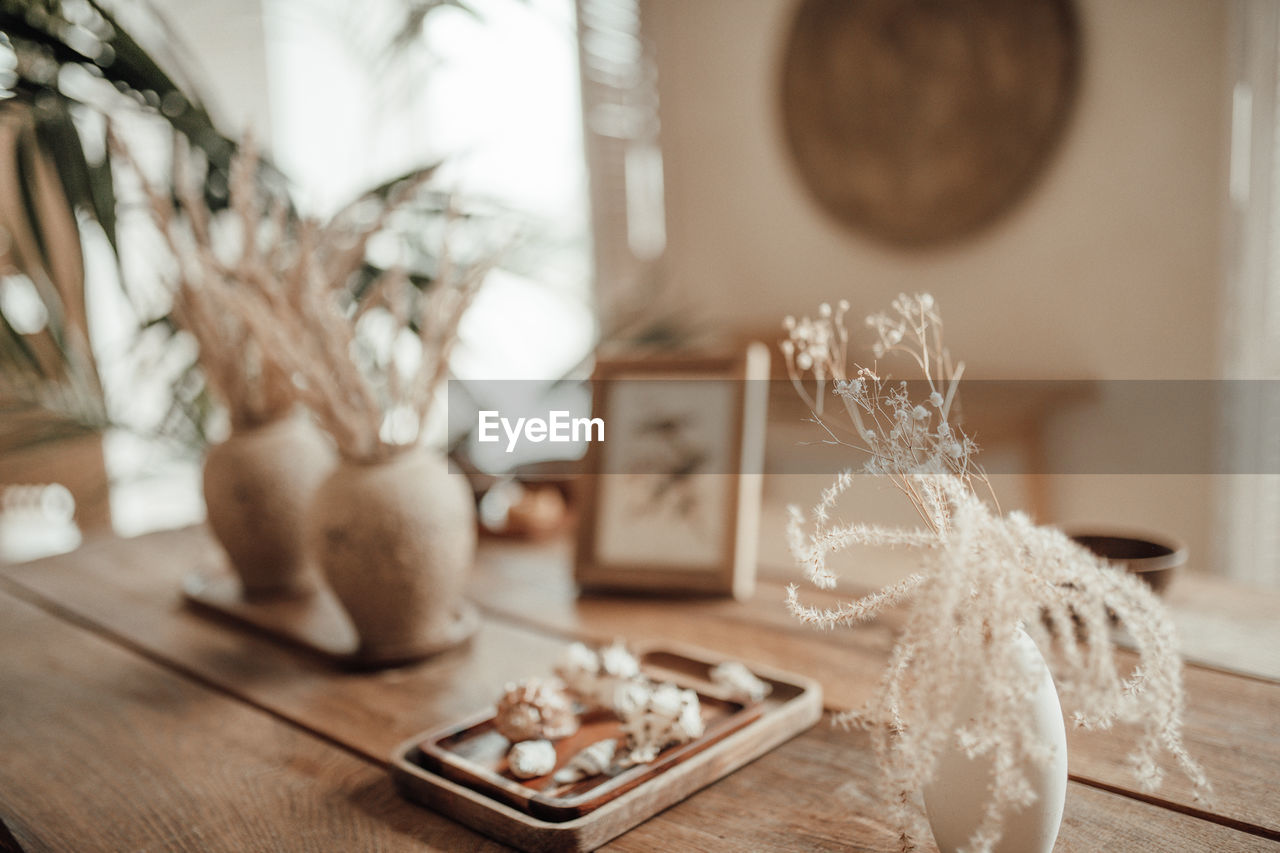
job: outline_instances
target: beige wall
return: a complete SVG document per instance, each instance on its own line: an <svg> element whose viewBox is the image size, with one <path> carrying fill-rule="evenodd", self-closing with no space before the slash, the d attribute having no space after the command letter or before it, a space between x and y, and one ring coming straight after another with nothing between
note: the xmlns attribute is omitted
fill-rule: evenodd
<svg viewBox="0 0 1280 853"><path fill-rule="evenodd" d="M788 160L777 118L780 53L795 0L645 0L646 25L657 42L663 144L666 161L670 273L708 318L722 328L774 329L783 314L810 312L819 301L847 296L856 310L881 308L897 291L931 290L943 306L951 349L967 360L973 378L1206 378L1219 373L1221 245L1227 150L1227 6L1219 0L1082 0L1079 5L1084 57L1079 101L1062 145L1039 184L1011 215L971 241L940 250L912 253L888 249L840 228L810 202ZM1053 483L1058 517L1147 525L1182 533L1202 566L1212 552L1211 491L1205 478L1070 478ZM1079 453L1090 422L1078 418L1057 433L1060 454Z"/></svg>
<svg viewBox="0 0 1280 853"><path fill-rule="evenodd" d="M209 107L220 126L236 133L251 131L259 141L270 141L271 117L268 100L267 55L264 33L263 0L165 0L157 5L183 42L178 49L187 54L184 58L198 78L194 83L210 100Z"/></svg>

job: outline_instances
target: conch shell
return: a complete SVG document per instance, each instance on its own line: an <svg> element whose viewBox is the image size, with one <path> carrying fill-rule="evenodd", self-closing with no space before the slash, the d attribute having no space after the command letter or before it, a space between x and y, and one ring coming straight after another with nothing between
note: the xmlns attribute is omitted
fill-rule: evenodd
<svg viewBox="0 0 1280 853"><path fill-rule="evenodd" d="M664 748L670 745L685 743L701 736L705 729L701 714L701 707L696 691L682 688L670 683L655 685L644 700L624 710L622 727L627 751L625 761L629 764L641 764L653 761Z"/></svg>
<svg viewBox="0 0 1280 853"><path fill-rule="evenodd" d="M508 685L503 696L498 700L494 723L498 732L513 743L539 739L554 740L569 736L577 731L579 724L572 702L561 680L553 678L529 678L522 682Z"/></svg>
<svg viewBox="0 0 1280 853"><path fill-rule="evenodd" d="M594 743L584 748L570 759L553 777L554 782L564 784L575 782L581 779L608 772L612 769L617 743L615 739L606 739Z"/></svg>
<svg viewBox="0 0 1280 853"><path fill-rule="evenodd" d="M548 740L540 739L520 742L513 745L508 754L508 765L512 775L523 780L546 775L554 769L557 758L555 748Z"/></svg>
<svg viewBox="0 0 1280 853"><path fill-rule="evenodd" d="M744 665L738 662L724 662L712 668L710 672L711 681L725 690L730 697L743 702L760 702L771 692L771 686L756 676Z"/></svg>

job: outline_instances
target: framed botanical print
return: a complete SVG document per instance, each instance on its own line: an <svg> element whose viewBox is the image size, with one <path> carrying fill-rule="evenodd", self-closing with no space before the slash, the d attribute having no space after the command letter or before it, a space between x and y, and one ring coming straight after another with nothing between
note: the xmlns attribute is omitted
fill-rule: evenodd
<svg viewBox="0 0 1280 853"><path fill-rule="evenodd" d="M605 440L591 444L585 461L575 575L582 589L639 590L749 596L754 584L769 365L769 348L756 342L740 353L726 356L695 355L599 361L593 376L593 413L604 421Z"/></svg>

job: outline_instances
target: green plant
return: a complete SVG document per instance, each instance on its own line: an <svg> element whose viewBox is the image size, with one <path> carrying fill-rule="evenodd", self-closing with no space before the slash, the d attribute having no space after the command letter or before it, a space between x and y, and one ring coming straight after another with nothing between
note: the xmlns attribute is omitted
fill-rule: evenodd
<svg viewBox="0 0 1280 853"><path fill-rule="evenodd" d="M130 102L163 120L202 152L212 166L205 194L225 204L226 171L235 146L215 125L201 101L132 37L109 9L94 0L3 0L0 5L0 211L9 241L0 261L6 297L0 306L0 446L10 450L110 426L106 404L89 343L84 289L85 275L79 216L96 221L114 251L117 246L116 191L103 133L105 117ZM187 410L187 423L196 424L195 413L206 404L198 397L177 399ZM130 8L163 25L144 3L133 3ZM28 311L36 319L12 317L23 302L37 306Z"/></svg>
<svg viewBox="0 0 1280 853"><path fill-rule="evenodd" d="M191 77L175 56L148 50L120 21L125 14L165 37L154 42L178 43L162 17L144 0L105 5L95 0L0 0L0 130L5 144L0 149L0 182L0 223L14 239L0 258L0 273L13 278L0 286L14 291L19 301L34 293L42 323L13 323L0 299L0 447L13 448L112 426L87 337L84 264L77 216L94 221L118 252L116 182L104 135L110 117L125 111L140 112L164 124L204 162L202 194L210 212L226 208L236 142L219 128L189 82ZM206 443L206 424L215 409L195 360L174 381L170 411L160 419L155 431L182 446L198 449ZM272 199L284 199L289 222L297 220L283 177L266 159L259 162L254 179ZM139 330L173 337L179 329L172 311L149 317L138 309ZM434 271L430 253L416 252L409 277L419 289L431 285ZM348 285L358 300L383 271L363 262ZM383 198L414 171L371 189L351 204ZM443 199L427 196L416 207L420 218L442 215ZM445 4L432 2L410 10L419 24L428 12Z"/></svg>

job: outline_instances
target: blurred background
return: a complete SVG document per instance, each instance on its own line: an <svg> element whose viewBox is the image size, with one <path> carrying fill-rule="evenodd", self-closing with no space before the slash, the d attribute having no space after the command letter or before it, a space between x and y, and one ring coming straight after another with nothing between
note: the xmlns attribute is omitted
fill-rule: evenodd
<svg viewBox="0 0 1280 853"><path fill-rule="evenodd" d="M588 372L594 350L776 343L782 318L843 297L856 316L883 308L898 292L932 291L943 309L950 349L968 363L967 379L1097 380L1093 394L1060 398L1050 394L992 401L978 431L1005 507L1025 507L1042 521L1155 531L1189 545L1188 571L1280 588L1280 478L1272 474L1064 474L1117 419L1142 423L1113 379L1275 379L1280 371L1280 112L1280 4L1267 0L968 2L940 10L924 4L755 0L171 0L154 4L97 0L3 2L0 200L7 230L0 307L6 321L0 549L9 560L70 548L98 528L130 535L200 520L199 458L224 429L191 369L192 343L166 325L162 267L127 234L146 225L136 188L113 171L102 141L106 116L161 176L178 132L218 160L246 130L264 147L299 211L324 217L369 188L444 157L440 178L479 220L514 222L524 236L518 256L494 272L465 323L452 368L458 377L554 380ZM787 501L812 502L825 477L794 474L766 478L760 564L786 566L781 522ZM1250 427L1230 447L1280 461L1280 411L1186 413L1216 429ZM772 400L767 449L774 472L813 435L800 407ZM848 513L900 521L897 497L866 482Z"/></svg>

